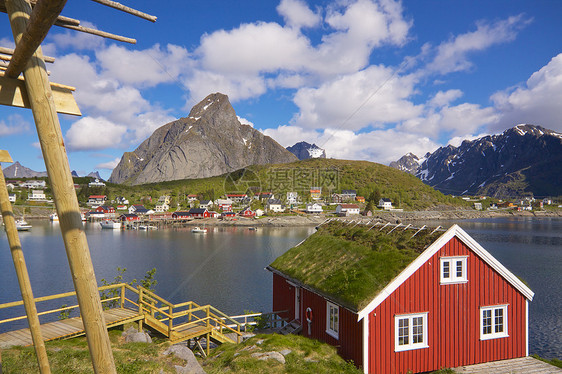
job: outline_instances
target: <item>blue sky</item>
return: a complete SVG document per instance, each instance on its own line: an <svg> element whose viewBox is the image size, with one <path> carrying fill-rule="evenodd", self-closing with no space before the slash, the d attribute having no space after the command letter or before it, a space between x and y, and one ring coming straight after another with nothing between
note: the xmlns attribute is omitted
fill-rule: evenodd
<svg viewBox="0 0 562 374"><path fill-rule="evenodd" d="M462 139L500 132L519 123L531 123L562 132L562 2L551 0L437 1L348 0L212 1L121 1L125 4L159 17L154 24L88 1L69 1L61 14L81 20L84 25L138 39L137 45L124 44L54 27L43 44L44 54L57 58L55 63L47 65L52 81L77 87L75 97L82 111L83 117L59 116L71 166L82 175L97 169L106 179L124 152L133 150L159 126L188 114L191 107L213 91L227 94L240 118L287 147L302 140L324 147L329 157L368 160L386 164L411 151L419 156L448 144L458 145ZM0 148L9 150L14 159L35 170L45 170L30 110L0 106ZM0 46L13 46L7 18L0 26Z"/></svg>

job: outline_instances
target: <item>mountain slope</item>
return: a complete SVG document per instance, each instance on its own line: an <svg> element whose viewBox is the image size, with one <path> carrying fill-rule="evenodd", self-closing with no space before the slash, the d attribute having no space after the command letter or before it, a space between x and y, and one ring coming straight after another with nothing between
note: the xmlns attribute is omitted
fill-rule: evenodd
<svg viewBox="0 0 562 374"><path fill-rule="evenodd" d="M28 178L43 177L47 177L47 172L38 172L21 165L18 161L17 161L12 164L4 169L3 170L5 178Z"/></svg>
<svg viewBox="0 0 562 374"><path fill-rule="evenodd" d="M297 158L272 139L249 126L240 123L226 95L216 93L210 95L198 104L193 107L188 117L176 120L159 128L133 152L126 152L118 165L113 171L109 179L111 183L141 184L182 179L212 177L250 165L259 164L292 162Z"/></svg>
<svg viewBox="0 0 562 374"><path fill-rule="evenodd" d="M471 141L465 141L458 147L450 146L442 147L431 154L427 154L417 168L413 164L410 169L415 170L415 175L427 184L445 193L476 195L481 194L501 198L510 198L527 195L542 196L562 196L562 134L538 126L528 125L518 125L498 135L487 136ZM405 167L398 161L393 167Z"/></svg>
<svg viewBox="0 0 562 374"><path fill-rule="evenodd" d="M289 151L295 155L299 160L303 160L313 158L326 158L325 150L319 147L315 144L311 144L303 141L292 146L285 148Z"/></svg>

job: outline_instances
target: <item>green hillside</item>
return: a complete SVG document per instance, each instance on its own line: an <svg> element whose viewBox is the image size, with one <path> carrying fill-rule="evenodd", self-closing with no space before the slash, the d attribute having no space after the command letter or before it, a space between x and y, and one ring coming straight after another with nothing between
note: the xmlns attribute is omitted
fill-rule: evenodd
<svg viewBox="0 0 562 374"><path fill-rule="evenodd" d="M285 164L252 166L220 176L208 178L171 181L135 186L109 184L105 192L112 198L116 196L124 196L137 201L142 197L150 196L154 199L163 194L168 194L179 201L188 194L196 194L206 199L216 199L227 193L272 192L283 199L287 191L295 191L306 201L310 196L310 187L322 187L322 198L328 198L333 193L339 193L345 189L355 189L358 195L377 202L381 197L390 198L395 207L419 210L441 205L465 205L464 201L445 195L422 183L418 178L390 167L367 161L353 161L329 159L311 159Z"/></svg>

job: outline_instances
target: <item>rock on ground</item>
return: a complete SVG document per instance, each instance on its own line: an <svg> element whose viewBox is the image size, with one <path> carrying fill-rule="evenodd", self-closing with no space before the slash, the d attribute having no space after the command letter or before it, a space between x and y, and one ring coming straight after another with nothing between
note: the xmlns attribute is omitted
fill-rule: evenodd
<svg viewBox="0 0 562 374"><path fill-rule="evenodd" d="M180 366L176 365L176 373L181 374L205 374L205 372L190 349L183 345L176 344L171 346L162 353L165 355L173 354L177 357L187 362L184 366Z"/></svg>

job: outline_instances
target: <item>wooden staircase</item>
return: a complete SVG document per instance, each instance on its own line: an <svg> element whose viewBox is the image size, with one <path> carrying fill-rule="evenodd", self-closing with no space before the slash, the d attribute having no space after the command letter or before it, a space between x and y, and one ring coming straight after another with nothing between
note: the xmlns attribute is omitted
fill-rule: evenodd
<svg viewBox="0 0 562 374"><path fill-rule="evenodd" d="M284 326L279 330L278 329L278 333L284 335L293 334L297 334L301 332L302 330L302 326L301 322L295 319Z"/></svg>

